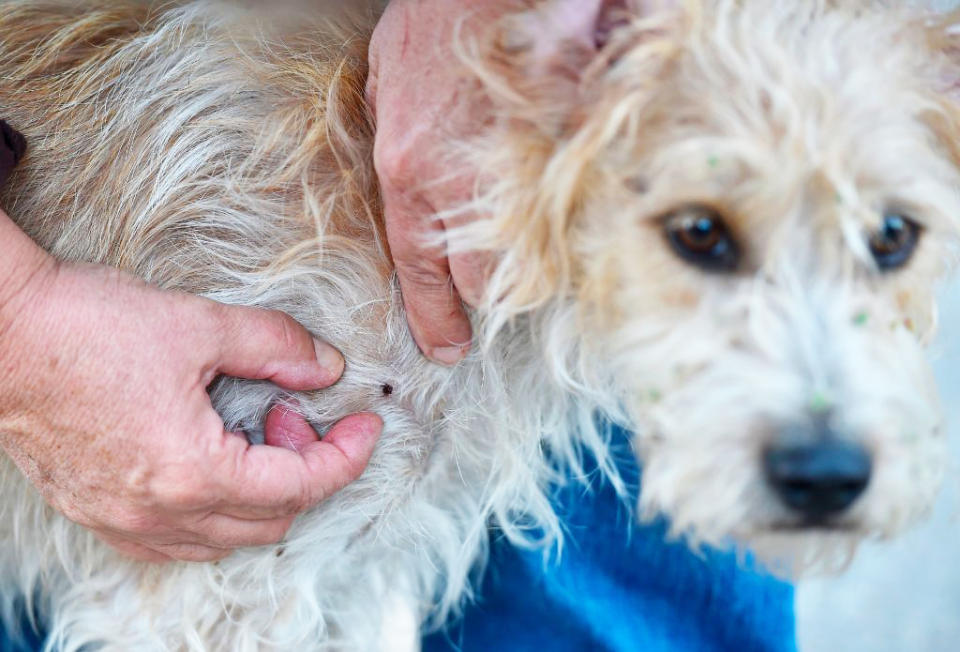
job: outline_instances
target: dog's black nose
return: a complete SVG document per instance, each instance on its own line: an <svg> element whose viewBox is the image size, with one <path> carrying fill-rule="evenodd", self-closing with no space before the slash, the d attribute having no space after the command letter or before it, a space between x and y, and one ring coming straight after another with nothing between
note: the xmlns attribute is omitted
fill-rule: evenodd
<svg viewBox="0 0 960 652"><path fill-rule="evenodd" d="M871 472L871 461L866 451L861 447L848 443L827 440L802 444L780 446L769 449L765 457L766 474L770 483L786 505L810 520L820 520L836 514L850 507L864 491L869 483Z"/></svg>

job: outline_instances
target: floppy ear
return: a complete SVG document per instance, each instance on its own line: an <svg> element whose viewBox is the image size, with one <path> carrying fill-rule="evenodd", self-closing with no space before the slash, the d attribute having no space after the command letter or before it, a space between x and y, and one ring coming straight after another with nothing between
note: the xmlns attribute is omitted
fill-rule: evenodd
<svg viewBox="0 0 960 652"><path fill-rule="evenodd" d="M618 23L628 20L629 0L549 0L523 16L519 26L526 34L534 61L545 66L558 63L574 54L592 55L608 41L611 32Z"/></svg>
<svg viewBox="0 0 960 652"><path fill-rule="evenodd" d="M477 52L464 56L494 101L503 100L514 107L525 103L546 107L565 103L583 80L593 73L600 73L617 60L620 54L644 40L661 35L680 13L681 0L520 0L525 9L509 16L488 32Z"/></svg>
<svg viewBox="0 0 960 652"><path fill-rule="evenodd" d="M616 30L659 10L671 7L675 8L680 0L540 0L532 3L530 10L517 16L509 35L512 50L527 52L534 67L532 72L555 72L562 68L572 72L584 66L601 50L607 45Z"/></svg>
<svg viewBox="0 0 960 652"><path fill-rule="evenodd" d="M931 51L931 61L936 67L935 82L936 86L932 89L937 96L939 110L930 112L927 117L943 144L951 153L956 163L960 166L960 10L954 10L944 14L934 14L927 26L927 38Z"/></svg>
<svg viewBox="0 0 960 652"><path fill-rule="evenodd" d="M929 25L929 35L928 39L933 49L943 55L946 63L940 73L941 91L956 101L960 101L960 8L944 13L934 13Z"/></svg>

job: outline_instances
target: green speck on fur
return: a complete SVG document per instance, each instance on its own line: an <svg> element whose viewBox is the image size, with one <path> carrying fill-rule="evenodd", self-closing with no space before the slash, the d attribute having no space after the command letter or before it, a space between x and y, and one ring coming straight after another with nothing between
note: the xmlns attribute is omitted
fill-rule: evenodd
<svg viewBox="0 0 960 652"><path fill-rule="evenodd" d="M867 312L860 312L854 317L853 321L854 325L859 326L865 326L869 320L869 316Z"/></svg>
<svg viewBox="0 0 960 652"><path fill-rule="evenodd" d="M816 391L813 395L810 400L809 408L812 413L817 414L822 414L830 410L831 406L831 401L824 391Z"/></svg>

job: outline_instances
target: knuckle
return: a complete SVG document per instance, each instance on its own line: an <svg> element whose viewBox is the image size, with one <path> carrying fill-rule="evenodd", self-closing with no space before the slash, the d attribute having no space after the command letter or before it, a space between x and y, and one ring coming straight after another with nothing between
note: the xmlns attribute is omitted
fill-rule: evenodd
<svg viewBox="0 0 960 652"><path fill-rule="evenodd" d="M403 259L395 261L398 274L405 281L419 288L424 288L451 293L453 289L452 279L448 270L436 264L427 263L421 256L419 259Z"/></svg>
<svg viewBox="0 0 960 652"><path fill-rule="evenodd" d="M397 272L402 279L417 274L442 275L441 266L431 261L437 256L437 251L432 251L424 245L423 240L409 228L402 225L398 228L388 228L388 236L391 252L391 257ZM398 223L403 220L388 215L387 219L397 219Z"/></svg>
<svg viewBox="0 0 960 652"><path fill-rule="evenodd" d="M260 335L275 343L287 351L295 351L300 349L305 341L306 333L302 326L287 314L277 311L263 311L264 318L260 324Z"/></svg>
<svg viewBox="0 0 960 652"><path fill-rule="evenodd" d="M308 510L322 499L316 493L306 480L303 480L299 490L296 495L289 500L284 506L283 513L289 516L296 516Z"/></svg>
<svg viewBox="0 0 960 652"><path fill-rule="evenodd" d="M130 511L118 514L112 520L111 527L116 530L129 534L136 535L147 535L153 533L157 527L157 519L150 515Z"/></svg>
<svg viewBox="0 0 960 652"><path fill-rule="evenodd" d="M198 312L205 315L207 321L211 323L215 332L221 332L228 329L230 325L233 312L230 306L216 301L198 298L199 302Z"/></svg>
<svg viewBox="0 0 960 652"><path fill-rule="evenodd" d="M277 325L277 337L286 350L293 350L298 349L302 341L303 330L301 326L290 316L280 312L274 312Z"/></svg>
<svg viewBox="0 0 960 652"><path fill-rule="evenodd" d="M289 516L298 516L311 508L314 502L311 492L304 490L304 492L299 496L286 502L281 508L280 513Z"/></svg>
<svg viewBox="0 0 960 652"><path fill-rule="evenodd" d="M278 518L293 519L309 508L309 495L299 495L293 498L289 498L274 504L271 513Z"/></svg>
<svg viewBox="0 0 960 652"><path fill-rule="evenodd" d="M206 500L207 488L206 483L199 479L179 476L174 476L154 489L155 501L159 506L180 510L192 508L204 504Z"/></svg>
<svg viewBox="0 0 960 652"><path fill-rule="evenodd" d="M388 189L409 184L412 180L413 171L417 168L415 157L415 149L409 146L405 139L385 136L376 140L374 155L374 164L377 174L381 181Z"/></svg>

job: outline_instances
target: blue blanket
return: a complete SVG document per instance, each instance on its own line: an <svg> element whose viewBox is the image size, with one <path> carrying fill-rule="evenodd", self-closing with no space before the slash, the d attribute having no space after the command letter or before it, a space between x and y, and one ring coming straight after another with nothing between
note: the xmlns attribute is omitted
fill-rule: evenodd
<svg viewBox="0 0 960 652"><path fill-rule="evenodd" d="M793 588L768 577L742 569L734 555L705 550L699 557L681 543L667 543L665 522L636 526L611 487L604 486L591 493L578 485L560 491L556 500L568 526L567 543L559 564L545 566L542 553L520 550L501 542L496 545L479 603L468 609L461 623L427 640L424 652L636 652L795 652ZM639 483L639 473L631 455L621 456L620 471L635 488Z"/></svg>

